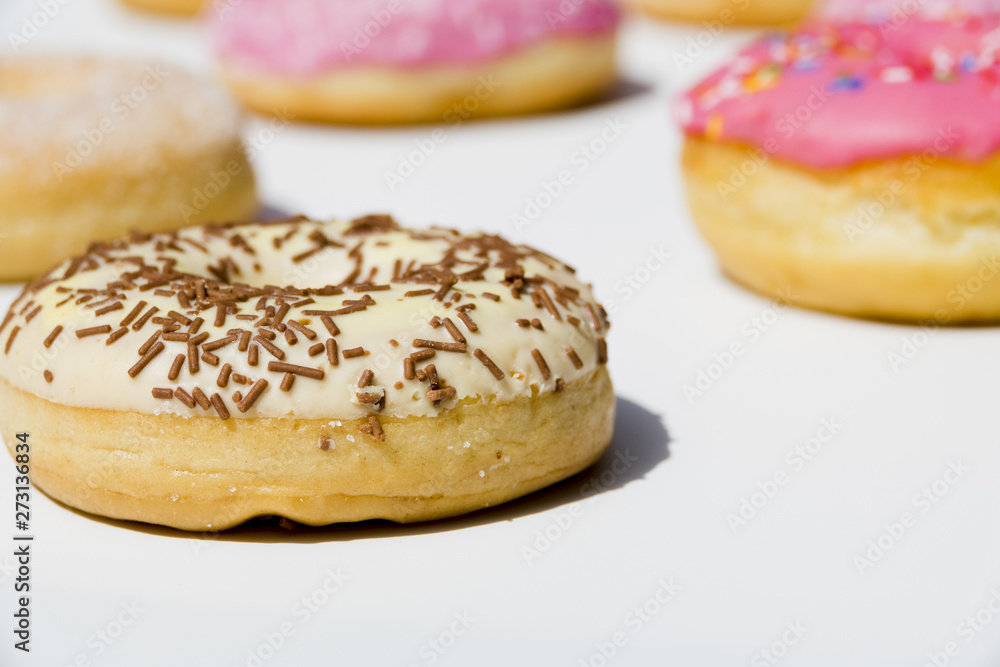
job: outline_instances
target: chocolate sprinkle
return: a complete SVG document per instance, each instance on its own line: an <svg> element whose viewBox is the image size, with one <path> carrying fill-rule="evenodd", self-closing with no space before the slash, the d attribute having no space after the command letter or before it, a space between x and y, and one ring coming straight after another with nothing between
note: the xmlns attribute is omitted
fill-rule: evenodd
<svg viewBox="0 0 1000 667"><path fill-rule="evenodd" d="M583 367L583 362L577 354L573 347L566 347L566 353L577 370Z"/></svg>
<svg viewBox="0 0 1000 667"><path fill-rule="evenodd" d="M331 336L336 336L341 332L337 326L329 315L322 315L320 319L329 332Z"/></svg>
<svg viewBox="0 0 1000 667"><path fill-rule="evenodd" d="M437 341L432 341L424 339L416 339L412 342L414 347L429 348L441 351L460 352L467 352L467 344L458 342L453 343Z"/></svg>
<svg viewBox="0 0 1000 667"><path fill-rule="evenodd" d="M195 387L192 392L193 397L197 403L203 410L207 410L212 406L209 398L200 387Z"/></svg>
<svg viewBox="0 0 1000 667"><path fill-rule="evenodd" d="M446 330L458 343L466 343L467 341L463 334L458 329L454 322L449 318L444 318L442 321ZM458 314L464 316L464 312Z"/></svg>
<svg viewBox="0 0 1000 667"><path fill-rule="evenodd" d="M155 315L155 313L159 312L159 307L153 306L134 322L131 327L133 331L139 331L144 326L147 321Z"/></svg>
<svg viewBox="0 0 1000 667"><path fill-rule="evenodd" d="M409 355L409 358L414 361L423 361L427 359L433 358L436 354L435 350L431 349L423 349Z"/></svg>
<svg viewBox="0 0 1000 667"><path fill-rule="evenodd" d="M426 397L435 403L443 400L455 397L457 395L457 391L453 386L440 389L435 389L427 392Z"/></svg>
<svg viewBox="0 0 1000 667"><path fill-rule="evenodd" d="M42 344L46 348L50 348L54 341L56 340L63 329L62 325L57 325L47 337Z"/></svg>
<svg viewBox="0 0 1000 667"><path fill-rule="evenodd" d="M267 381L263 379L259 379L242 399L237 406L238 410L242 413L247 412L253 404L265 390L268 385Z"/></svg>
<svg viewBox="0 0 1000 667"><path fill-rule="evenodd" d="M273 371L290 373L296 375L301 375L312 379L321 380L325 377L325 372L321 369L316 369L278 361L272 361L268 363L268 370Z"/></svg>
<svg viewBox="0 0 1000 667"><path fill-rule="evenodd" d="M106 333L110 333L112 329L110 325L104 324L106 325L101 325L78 330L76 332L76 336L79 338ZM9 349L9 342L8 347Z"/></svg>
<svg viewBox="0 0 1000 667"><path fill-rule="evenodd" d="M490 370L490 371L498 381L502 380L506 377L503 372L495 363L483 350L476 348L473 353L475 357L481 361L486 368Z"/></svg>
<svg viewBox="0 0 1000 667"><path fill-rule="evenodd" d="M283 351L265 338L258 335L253 338L253 341L257 343L266 350L273 356L280 360L284 360L285 356Z"/></svg>
<svg viewBox="0 0 1000 667"><path fill-rule="evenodd" d="M230 363L225 363L222 367L216 381L217 386L224 389L227 385L232 371L232 367Z"/></svg>
<svg viewBox="0 0 1000 667"><path fill-rule="evenodd" d="M291 328L305 336L308 340L313 340L317 338L316 332L294 320L290 320L287 324Z"/></svg>
<svg viewBox="0 0 1000 667"><path fill-rule="evenodd" d="M119 310L124 308L123 304L120 301L113 304L106 306L95 311L95 316L101 316L114 311Z"/></svg>
<svg viewBox="0 0 1000 667"><path fill-rule="evenodd" d="M168 373L168 379L172 381L176 380L185 361L185 354L178 354L174 359Z"/></svg>
<svg viewBox="0 0 1000 667"><path fill-rule="evenodd" d="M121 327L110 334L105 343L107 345L111 345L126 334L128 333L128 327Z"/></svg>
<svg viewBox="0 0 1000 667"><path fill-rule="evenodd" d="M148 364L154 358L164 349L164 344L158 340L155 345L146 352L133 367L128 370L129 376L135 378Z"/></svg>
<svg viewBox="0 0 1000 667"><path fill-rule="evenodd" d="M194 398L187 392L182 388L176 388L174 391L174 397L181 401L185 405L189 408L193 409L196 405Z"/></svg>
<svg viewBox="0 0 1000 667"><path fill-rule="evenodd" d="M551 376L550 370L541 352L537 348L532 350L531 354L542 374L543 380L548 380Z"/></svg>
<svg viewBox="0 0 1000 667"><path fill-rule="evenodd" d="M385 435L380 422L376 416L370 416L368 423L372 434L377 439L381 441L385 441Z"/></svg>
<svg viewBox="0 0 1000 667"><path fill-rule="evenodd" d="M457 314L457 316L466 326L470 332L477 332L478 328L477 324L472 320L465 310L460 310Z"/></svg>

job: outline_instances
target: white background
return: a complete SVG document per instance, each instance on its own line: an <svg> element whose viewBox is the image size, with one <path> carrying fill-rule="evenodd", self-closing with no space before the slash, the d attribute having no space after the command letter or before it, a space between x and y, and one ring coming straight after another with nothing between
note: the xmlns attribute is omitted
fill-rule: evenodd
<svg viewBox="0 0 1000 667"><path fill-rule="evenodd" d="M978 632L960 624L984 608L1000 585L1000 454L997 420L1000 337L992 327L930 331L780 308L722 278L686 211L677 162L681 136L667 114L671 97L753 35L730 28L716 39L699 27L670 27L633 19L622 33L623 86L616 98L582 110L522 119L469 123L453 129L410 178L392 192L383 175L430 136L431 128L359 129L293 125L278 133L255 157L262 197L271 208L320 216L391 212L402 222L494 231L530 243L575 264L613 311L609 361L619 401L619 418L610 454L596 467L561 485L491 511L427 525L372 524L286 531L276 528L241 529L213 538L86 517L33 493L32 654L13 651L12 548L0 547L0 665L254 665L253 652L267 665L771 665L761 652L786 637L795 645L774 647L781 665L880 667L925 664L950 641L959 651L947 664L988 667L1000 663L1000 619L985 611ZM196 24L137 15L103 0L68 0L23 51L54 49L158 56L210 73L214 67ZM573 183L527 228L516 230L511 219L563 169L572 170ZM577 149L597 138L610 120L628 126L584 172L572 160ZM819 433L824 419L836 423L836 435L801 467L785 457ZM0 12L4 53L10 53L7 36L38 3L6 0ZM954 465L968 469L932 503L914 499ZM0 501L13 523L13 466L0 477ZM717 377L703 394L688 401L682 390L704 371ZM685 67L674 60L697 36L709 47ZM744 526L730 525L744 499L762 505ZM906 511L916 519L897 539L882 533ZM746 350L723 371L715 359L736 341ZM890 548L871 566L859 563L879 537ZM245 131L250 140L268 139L266 120L252 119ZM765 504L757 491L777 474L786 480ZM621 475L611 471L616 452L639 458ZM912 360L894 369L888 357L910 342ZM644 270L655 249L671 255L660 270ZM124 604L140 608L132 624L119 633ZM292 631L276 652L265 644L283 626ZM347 578L336 593L322 590L330 572ZM668 602L655 601L663 581L679 588ZM610 660L599 653L618 631L619 644ZM0 288L4 307L19 288ZM624 289L627 276L643 285L635 292ZM306 614L302 597L322 602ZM591 480L606 488L587 494ZM10 545L13 525L0 532ZM431 640L450 646L435 653ZM466 630L455 614L472 619Z"/></svg>

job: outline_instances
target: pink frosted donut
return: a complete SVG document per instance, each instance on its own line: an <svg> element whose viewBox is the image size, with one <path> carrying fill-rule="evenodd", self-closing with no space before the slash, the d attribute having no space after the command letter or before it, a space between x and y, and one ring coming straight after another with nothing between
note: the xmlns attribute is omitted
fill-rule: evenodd
<svg viewBox="0 0 1000 667"><path fill-rule="evenodd" d="M574 104L600 93L614 78L614 37L621 14L612 0L247 0L218 6L209 16L209 29L225 74L237 94L252 108L269 113L282 112L307 119L360 123L446 121L450 111L461 117L529 112Z"/></svg>
<svg viewBox="0 0 1000 667"><path fill-rule="evenodd" d="M1000 13L1000 0L829 0L820 4L813 17L817 20L844 23L856 22L880 24L888 23L897 24L916 18L922 20L952 20L966 16L986 15Z"/></svg>
<svg viewBox="0 0 1000 667"><path fill-rule="evenodd" d="M958 13L947 20L910 19L867 23L812 23L797 31L763 37L686 94L677 102L676 111L687 137L683 159L689 199L697 221L728 274L763 293L786 293L788 301L849 314L909 320L930 319L949 323L1000 319L1000 280L986 280L980 271L995 272L987 262L1000 248L1000 14ZM981 285L974 292L962 291L969 279Z"/></svg>
<svg viewBox="0 0 1000 667"><path fill-rule="evenodd" d="M866 24L812 25L797 32L773 35L756 42L685 95L676 107L679 119L688 134L716 141L743 143L762 148L774 156L815 168L845 167L865 161L917 154L932 146L942 130L950 127L955 135L941 153L971 162L986 159L1000 149L1000 61L1000 15L948 21L908 21L886 27Z"/></svg>

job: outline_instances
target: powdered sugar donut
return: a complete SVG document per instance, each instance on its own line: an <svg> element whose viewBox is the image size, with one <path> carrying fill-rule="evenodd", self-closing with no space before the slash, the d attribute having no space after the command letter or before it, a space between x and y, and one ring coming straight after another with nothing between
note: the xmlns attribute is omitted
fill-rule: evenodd
<svg viewBox="0 0 1000 667"><path fill-rule="evenodd" d="M694 217L728 274L756 290L811 307L862 316L957 323L1000 319L1000 280L995 280L995 253L1000 252L1000 100L1000 16L957 14L946 20L913 19L886 23L812 24L793 33L768 36L749 47L682 98L676 110L687 134L683 158L688 195Z"/></svg>
<svg viewBox="0 0 1000 667"><path fill-rule="evenodd" d="M405 230L383 215L346 222L287 221L193 228L95 245L89 253L64 262L26 287L0 324L0 431L13 452L15 428L33 435L32 482L58 500L88 512L197 530L222 529L262 514L278 515L312 525L377 518L414 522L488 507L563 479L593 463L611 441L615 401L605 364L607 322L589 287L567 266L541 252L487 234L462 234L446 229Z"/></svg>
<svg viewBox="0 0 1000 667"><path fill-rule="evenodd" d="M133 229L147 231L165 229L217 219L232 220L250 217L257 208L253 173L240 143L238 111L224 90L167 64L49 56L7 60L0 64L0 186L0 245L5 259L0 264L0 280L28 279L62 259L85 250L89 242L117 237Z"/></svg>
<svg viewBox="0 0 1000 667"><path fill-rule="evenodd" d="M387 0L245 0L210 13L212 37L226 77L236 94L251 108L266 113L285 113L302 119L356 123L445 122L473 117L540 111L579 103L600 94L615 78L615 33L620 14L611 0Z"/></svg>

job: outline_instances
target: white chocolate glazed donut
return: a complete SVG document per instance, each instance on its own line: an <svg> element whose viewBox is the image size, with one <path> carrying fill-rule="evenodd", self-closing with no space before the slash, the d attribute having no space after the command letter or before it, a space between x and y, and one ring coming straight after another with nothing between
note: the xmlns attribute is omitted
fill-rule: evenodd
<svg viewBox="0 0 1000 667"><path fill-rule="evenodd" d="M132 230L152 231L215 220L246 219L257 207L253 173L240 143L238 110L222 89L169 65L117 60L47 56L3 60L0 67L0 183L0 245L5 259L0 265L0 280L28 279L65 258L83 252L91 241L118 237Z"/></svg>
<svg viewBox="0 0 1000 667"><path fill-rule="evenodd" d="M369 216L349 222L289 221L201 227L95 245L88 254L66 261L28 285L0 325L0 427L9 444L16 430L29 430L41 445L33 455L34 482L58 500L90 512L196 530L222 529L262 514L275 514L313 525L373 518L414 521L466 512L517 497L575 473L594 462L611 440L615 399L606 371L605 316L589 290L569 267L540 252L484 234L466 235L444 229L403 230L386 216Z"/></svg>

